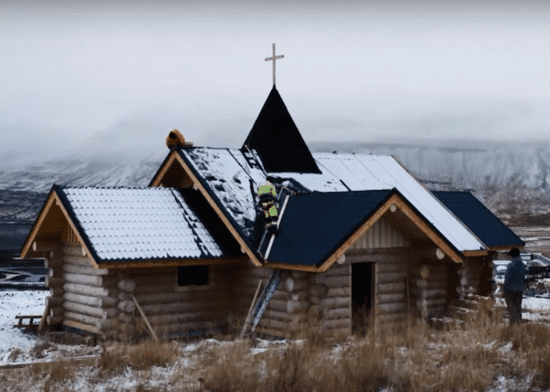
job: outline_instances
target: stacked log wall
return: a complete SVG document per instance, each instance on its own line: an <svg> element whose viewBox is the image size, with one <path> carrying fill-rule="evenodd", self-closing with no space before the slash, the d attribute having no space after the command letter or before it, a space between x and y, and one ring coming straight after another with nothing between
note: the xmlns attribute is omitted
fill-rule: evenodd
<svg viewBox="0 0 550 392"><path fill-rule="evenodd" d="M449 303L450 294L449 290L450 270L450 263L453 263L448 259L438 260L434 259L418 258L413 260L410 271L411 275L410 283L411 303L414 304L414 313L418 316L422 316L422 308L426 306L426 315L434 315L441 314L445 312ZM423 279L420 273L423 266L427 266L429 274L427 278Z"/></svg>
<svg viewBox="0 0 550 392"><path fill-rule="evenodd" d="M119 311L117 307L118 303L116 282L117 284L117 277L115 273L106 269L94 269L91 262L84 254L82 247L76 244L64 244L61 249L62 257L62 263L58 273L61 280L60 285L62 289L62 325L95 334L105 338L111 337L114 329Z"/></svg>
<svg viewBox="0 0 550 392"><path fill-rule="evenodd" d="M177 268L137 269L127 270L122 273L125 279L135 282L136 287L133 293L138 303L158 336L181 335L193 330L201 330L206 331L227 326L229 316L234 308L234 299L230 291L232 271L230 267L211 265L209 269L209 284L202 285L177 286ZM148 333L139 317L134 321L137 326L137 333L142 334Z"/></svg>

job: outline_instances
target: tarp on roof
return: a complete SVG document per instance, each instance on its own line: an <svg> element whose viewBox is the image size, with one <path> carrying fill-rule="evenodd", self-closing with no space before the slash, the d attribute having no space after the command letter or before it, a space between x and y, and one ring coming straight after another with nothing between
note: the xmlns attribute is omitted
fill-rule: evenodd
<svg viewBox="0 0 550 392"><path fill-rule="evenodd" d="M318 267L333 253L382 205L391 194L391 190L317 193L305 195L290 195L289 199L280 223L279 231L267 259L271 262L277 263L306 265ZM263 256L266 251L270 240L266 240L263 244L261 251Z"/></svg>
<svg viewBox="0 0 550 392"><path fill-rule="evenodd" d="M445 206L465 224L469 227L469 229L489 247L521 247L526 244L472 194L466 191L437 191L432 193L445 204Z"/></svg>
<svg viewBox="0 0 550 392"><path fill-rule="evenodd" d="M182 190L171 188L138 188L54 187L62 202L97 262L133 261L163 259L200 259L231 256L234 250L228 242L215 233L219 228L209 228L205 225L209 224L216 221L200 203L206 203L200 195L194 195L192 189ZM206 210L199 213L198 209Z"/></svg>
<svg viewBox="0 0 550 392"><path fill-rule="evenodd" d="M241 151L230 149L198 148L179 149L179 154L188 164L221 207L247 239L254 231L255 207L253 195L259 185L268 177L292 178L310 191L325 192L347 192L351 190L385 190L395 188L427 219L459 252L485 249L485 245L436 198L409 173L392 156L379 156L363 154L340 154L314 153L322 174L276 173L266 173L258 168L249 166Z"/></svg>
<svg viewBox="0 0 550 392"><path fill-rule="evenodd" d="M266 170L274 172L288 172L321 173L287 109L280 95L274 85L240 151L245 151L247 146L257 152Z"/></svg>

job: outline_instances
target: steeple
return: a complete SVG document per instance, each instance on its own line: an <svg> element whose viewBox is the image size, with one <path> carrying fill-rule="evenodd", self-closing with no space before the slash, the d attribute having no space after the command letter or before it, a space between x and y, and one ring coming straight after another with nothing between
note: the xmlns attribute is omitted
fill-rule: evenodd
<svg viewBox="0 0 550 392"><path fill-rule="evenodd" d="M251 149L255 149L262 161L264 167L267 172L277 173L282 172L315 173L320 174L321 172L317 166L313 157L289 113L277 89L274 85L242 147L241 151L246 151L246 146Z"/></svg>

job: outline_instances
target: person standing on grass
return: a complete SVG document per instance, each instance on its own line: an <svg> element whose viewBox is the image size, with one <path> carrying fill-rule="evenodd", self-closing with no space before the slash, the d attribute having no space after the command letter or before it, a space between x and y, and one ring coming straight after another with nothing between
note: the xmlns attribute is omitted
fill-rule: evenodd
<svg viewBox="0 0 550 392"><path fill-rule="evenodd" d="M521 258L519 249L513 248L508 254L513 258L507 268L503 288L504 295L509 315L509 320L510 324L520 323L522 318L521 308L523 292L525 288L525 267Z"/></svg>

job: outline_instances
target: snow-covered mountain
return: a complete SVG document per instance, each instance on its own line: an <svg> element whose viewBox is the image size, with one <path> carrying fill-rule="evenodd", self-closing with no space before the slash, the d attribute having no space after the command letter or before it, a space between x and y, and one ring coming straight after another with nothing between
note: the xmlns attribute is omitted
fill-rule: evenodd
<svg viewBox="0 0 550 392"><path fill-rule="evenodd" d="M550 179L550 144L534 143L530 144L450 142L383 144L350 142L346 143L309 143L312 151L334 151L393 155L409 170L429 187L437 189L446 188L474 189L494 212L509 210L510 206L503 206L505 195L506 203L525 204L526 190L536 193L540 206L528 209L543 214L547 205L546 188ZM62 158L46 161L41 165L20 166L14 169L0 168L0 221L32 221L40 208L44 195L54 183L81 186L91 185L104 186L147 186L157 170L168 151L164 149L142 157L132 157L126 153L108 157L89 154L87 158ZM506 186L521 187L523 192L519 197L515 190L506 191Z"/></svg>

